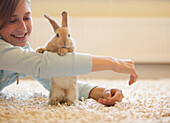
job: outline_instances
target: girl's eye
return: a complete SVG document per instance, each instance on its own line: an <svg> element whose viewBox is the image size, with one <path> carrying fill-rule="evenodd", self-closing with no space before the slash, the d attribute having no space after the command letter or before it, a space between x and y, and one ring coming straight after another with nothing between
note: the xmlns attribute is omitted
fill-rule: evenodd
<svg viewBox="0 0 170 123"><path fill-rule="evenodd" d="M16 22L16 18L15 20L11 20L10 23L12 23Z"/></svg>
<svg viewBox="0 0 170 123"><path fill-rule="evenodd" d="M70 37L70 34L68 34L68 37Z"/></svg>
<svg viewBox="0 0 170 123"><path fill-rule="evenodd" d="M29 20L31 18L24 18L24 20Z"/></svg>
<svg viewBox="0 0 170 123"><path fill-rule="evenodd" d="M57 32L57 37L59 37L59 34Z"/></svg>

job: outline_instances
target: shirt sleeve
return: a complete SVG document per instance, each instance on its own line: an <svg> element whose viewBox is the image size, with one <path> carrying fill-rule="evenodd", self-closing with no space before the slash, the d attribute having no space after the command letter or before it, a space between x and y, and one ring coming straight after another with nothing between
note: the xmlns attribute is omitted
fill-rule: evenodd
<svg viewBox="0 0 170 123"><path fill-rule="evenodd" d="M78 81L78 85L79 97L78 99L81 100L82 96L85 100L88 98L91 91L94 87L95 87L97 86L93 84L88 82L82 82Z"/></svg>
<svg viewBox="0 0 170 123"><path fill-rule="evenodd" d="M23 47L14 46L0 39L0 69L7 70L20 73L31 75L40 78L62 77L65 76L75 76L90 73L92 68L92 60L91 55L87 54L78 53L74 52L75 53L69 53L63 56L60 56L56 53L46 52L42 54L36 52L31 50L22 48Z"/></svg>

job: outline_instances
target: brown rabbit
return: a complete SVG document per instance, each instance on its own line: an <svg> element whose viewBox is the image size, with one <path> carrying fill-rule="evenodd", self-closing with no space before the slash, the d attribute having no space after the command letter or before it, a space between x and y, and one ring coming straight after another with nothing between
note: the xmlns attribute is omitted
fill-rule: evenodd
<svg viewBox="0 0 170 123"><path fill-rule="evenodd" d="M48 43L45 48L41 48L37 49L37 52L42 53L45 51L54 52L55 52L62 56L63 55L64 55L68 52L73 52L75 47L75 45L73 39L71 39L68 26L67 16L67 12L63 11L65 12L62 12L62 27L59 26L54 19L53 19L47 15L44 15L50 22L53 28L56 35L54 35Z"/></svg>
<svg viewBox="0 0 170 123"><path fill-rule="evenodd" d="M45 47L46 48L39 48L35 51L39 53L44 53L44 51L53 52L55 52L62 56L69 52L73 52L75 48L74 41L71 39L68 26L67 13L68 12L63 11L62 14L62 27L61 27L57 24L55 20L50 17L46 15L44 15L50 22L52 26L55 33L55 35L49 41ZM67 103L67 105L71 105L75 100L77 100L78 95L77 88L77 77L55 77L51 78L51 83L49 99L49 103L52 105L56 105L59 103Z"/></svg>

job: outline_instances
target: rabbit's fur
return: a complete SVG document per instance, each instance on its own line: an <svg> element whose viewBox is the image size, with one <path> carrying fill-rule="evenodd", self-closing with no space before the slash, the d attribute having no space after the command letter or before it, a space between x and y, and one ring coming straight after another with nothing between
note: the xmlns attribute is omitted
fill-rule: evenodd
<svg viewBox="0 0 170 123"><path fill-rule="evenodd" d="M61 27L57 24L55 20L50 17L46 15L44 15L49 21L51 24L54 30L55 34L49 41L45 47L46 48L38 48L35 52L42 53L45 51L51 52L55 52L62 56L69 52L73 52L75 48L74 42L71 38L69 32L67 17L67 12L63 11L65 12L62 12L62 27ZM77 98L78 97L77 86L77 77L54 77L52 78L51 79L51 83L49 99L49 103L52 105L56 105L59 103L66 103L67 105L71 105Z"/></svg>

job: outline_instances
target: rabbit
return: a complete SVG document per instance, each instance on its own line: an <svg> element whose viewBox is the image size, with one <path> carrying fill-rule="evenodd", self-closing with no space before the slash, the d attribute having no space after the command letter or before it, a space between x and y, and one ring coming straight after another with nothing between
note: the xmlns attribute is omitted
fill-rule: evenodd
<svg viewBox="0 0 170 123"><path fill-rule="evenodd" d="M74 43L73 39L71 39L69 32L67 17L67 12L65 11L63 12L62 13L62 27L61 27L57 24L55 20L47 15L44 15L50 22L56 35L55 35L50 39L45 48L38 48L36 51L40 53L43 53L44 51L55 52L62 56L66 54L68 52L73 52L75 47L75 43Z"/></svg>
<svg viewBox="0 0 170 123"><path fill-rule="evenodd" d="M49 21L51 24L55 33L55 34L49 41L46 45L45 48L39 48L35 51L39 53L44 53L45 51L49 52L53 52L57 53L61 56L63 56L69 52L74 52L75 48L75 44L73 40L74 39L71 39L68 26L67 13L66 11L63 11L61 15L62 15L62 27L59 26L55 20L47 15L44 15ZM77 93L78 88L77 83L77 78L76 76L74 77L53 77L51 78L51 82L49 98L49 104L54 105L58 105L58 103L66 103L67 105L71 105L78 97L78 91Z"/></svg>

